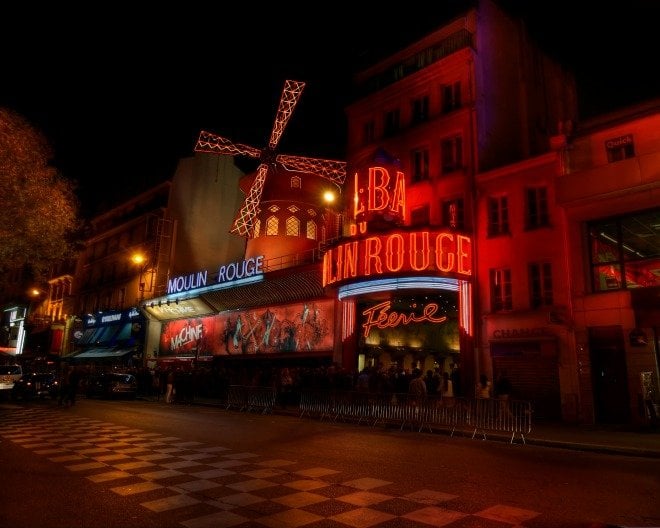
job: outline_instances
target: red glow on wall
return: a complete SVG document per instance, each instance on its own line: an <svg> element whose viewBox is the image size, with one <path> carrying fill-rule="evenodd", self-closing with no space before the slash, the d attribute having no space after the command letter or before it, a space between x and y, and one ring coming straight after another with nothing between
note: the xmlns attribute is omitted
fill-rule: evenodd
<svg viewBox="0 0 660 528"><path fill-rule="evenodd" d="M468 277L472 275L471 260L471 238L454 232L423 230L425 231L395 232L387 234L371 236L337 245L326 252L324 256L323 277L323 286L335 284L350 280L376 278L381 275L407 273L418 274L432 273L438 275Z"/></svg>

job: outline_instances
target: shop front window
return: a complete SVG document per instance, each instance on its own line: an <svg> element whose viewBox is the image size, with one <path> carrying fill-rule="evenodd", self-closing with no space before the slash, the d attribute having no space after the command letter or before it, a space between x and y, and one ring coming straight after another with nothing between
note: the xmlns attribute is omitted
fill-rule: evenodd
<svg viewBox="0 0 660 528"><path fill-rule="evenodd" d="M646 212L593 222L588 225L591 276L593 292L660 286L660 209Z"/></svg>

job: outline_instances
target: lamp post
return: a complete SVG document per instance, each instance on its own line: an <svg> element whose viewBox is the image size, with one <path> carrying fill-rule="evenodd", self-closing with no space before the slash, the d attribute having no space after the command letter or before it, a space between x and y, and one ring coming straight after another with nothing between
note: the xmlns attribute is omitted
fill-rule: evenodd
<svg viewBox="0 0 660 528"><path fill-rule="evenodd" d="M40 345L36 342L28 343L29 333L44 325L43 310L42 303L44 300L44 291L37 287L32 287L27 292L27 304L23 310L22 314L22 318L16 318L14 322L18 324L16 336L16 354L19 355L23 354L27 346L33 346L37 351ZM32 341L34 341L34 336L32 336Z"/></svg>
<svg viewBox="0 0 660 528"><path fill-rule="evenodd" d="M148 260L146 256L140 253L137 253L131 256L131 261L138 266L139 271L138 288L138 303L141 303L144 299L145 284L144 279L144 273L146 270L148 264Z"/></svg>
<svg viewBox="0 0 660 528"><path fill-rule="evenodd" d="M325 190L323 193L323 200L325 207L325 214L326 218L325 223L325 234L323 242L326 242L340 236L340 216L337 212L334 205L337 200L337 192L333 190Z"/></svg>

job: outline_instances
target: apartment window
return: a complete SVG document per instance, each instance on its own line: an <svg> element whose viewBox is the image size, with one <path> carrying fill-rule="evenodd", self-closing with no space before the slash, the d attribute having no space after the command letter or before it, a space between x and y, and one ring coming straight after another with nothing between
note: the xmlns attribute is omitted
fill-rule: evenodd
<svg viewBox="0 0 660 528"><path fill-rule="evenodd" d="M649 211L613 218L595 221L588 224L588 230L593 291L606 291L616 289L626 289L656 287L660 287L660 276L657 271L660 267L660 208Z"/></svg>
<svg viewBox="0 0 660 528"><path fill-rule="evenodd" d="M399 109L395 109L389 111L385 113L384 132L384 137L389 137L395 135L399 131L400 127L400 114Z"/></svg>
<svg viewBox="0 0 660 528"><path fill-rule="evenodd" d="M491 269L490 274L491 310L494 312L512 310L512 297L511 274L510 269Z"/></svg>
<svg viewBox="0 0 660 528"><path fill-rule="evenodd" d="M286 221L286 236L299 236L300 232L300 223L299 219L293 216L289 216Z"/></svg>
<svg viewBox="0 0 660 528"><path fill-rule="evenodd" d="M551 306L554 304L553 295L552 272L551 264L547 262L543 263L532 263L529 265L530 297L530 308L539 308L545 306Z"/></svg>
<svg viewBox="0 0 660 528"><path fill-rule="evenodd" d="M50 295L50 301L53 302L62 301L63 296L62 289L62 285L59 283L57 283L51 286Z"/></svg>
<svg viewBox="0 0 660 528"><path fill-rule="evenodd" d="M451 84L442 85L442 113L448 113L461 107L461 85L460 80Z"/></svg>
<svg viewBox="0 0 660 528"><path fill-rule="evenodd" d="M527 229L534 229L549 226L549 219L547 197L547 188L544 187L526 188L526 208L527 214L526 225Z"/></svg>
<svg viewBox="0 0 660 528"><path fill-rule="evenodd" d="M375 139L375 123L372 119L363 124L363 134L362 143L365 145L372 143Z"/></svg>
<svg viewBox="0 0 660 528"><path fill-rule="evenodd" d="M429 153L428 149L419 149L412 151L411 160L412 173L411 178L413 183L429 179Z"/></svg>
<svg viewBox="0 0 660 528"><path fill-rule="evenodd" d="M111 308L112 307L111 300L111 292L104 292L103 295L103 299L101 307L101 311L107 310Z"/></svg>
<svg viewBox="0 0 660 528"><path fill-rule="evenodd" d="M635 155L633 136L630 134L628 135L615 138L606 141L605 144L608 162L611 163L636 156Z"/></svg>
<svg viewBox="0 0 660 528"><path fill-rule="evenodd" d="M135 226L131 231L130 235L131 243L133 244L141 242L144 238L144 230L143 226L139 225L140 226Z"/></svg>
<svg viewBox="0 0 660 528"><path fill-rule="evenodd" d="M509 227L508 208L508 200L507 196L500 196L498 197L492 197L488 199L488 235L491 236L505 235L510 233Z"/></svg>
<svg viewBox="0 0 660 528"><path fill-rule="evenodd" d="M442 224L447 227L460 230L464 229L465 224L464 220L465 216L464 209L464 202L463 198L457 198L450 200L442 201Z"/></svg>
<svg viewBox="0 0 660 528"><path fill-rule="evenodd" d="M430 222L430 209L428 204L422 205L424 206L414 207L411 211L411 226L428 226Z"/></svg>
<svg viewBox="0 0 660 528"><path fill-rule="evenodd" d="M272 216L267 219L266 224L266 235L278 235L279 224L278 219L277 217L273 216Z"/></svg>
<svg viewBox="0 0 660 528"><path fill-rule="evenodd" d="M424 96L414 99L411 104L411 124L414 125L427 121L429 117L429 96Z"/></svg>
<svg viewBox="0 0 660 528"><path fill-rule="evenodd" d="M120 241L118 236L114 236L116 237L111 237L108 241L108 254L110 254L114 253L118 250L120 246L119 241Z"/></svg>
<svg viewBox="0 0 660 528"><path fill-rule="evenodd" d="M99 259L107 255L107 240L102 240L104 241L97 242L93 247L93 255L94 259Z"/></svg>
<svg viewBox="0 0 660 528"><path fill-rule="evenodd" d="M316 240L317 238L317 226L316 222L312 220L308 220L306 226L306 235L308 239Z"/></svg>
<svg viewBox="0 0 660 528"><path fill-rule="evenodd" d="M463 165L462 160L462 140L461 136L455 136L455 137L444 139L441 143L441 163L442 173L446 173L461 169Z"/></svg>

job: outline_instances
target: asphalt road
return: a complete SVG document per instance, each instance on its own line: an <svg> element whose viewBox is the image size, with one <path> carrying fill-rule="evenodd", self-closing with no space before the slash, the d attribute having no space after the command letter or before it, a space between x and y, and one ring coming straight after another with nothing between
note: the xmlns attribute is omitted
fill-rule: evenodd
<svg viewBox="0 0 660 528"><path fill-rule="evenodd" d="M212 408L139 401L104 401L80 399L74 408L63 408L50 401L22 404L6 403L0 406L0 459L4 489L0 497L0 526L57 528L84 527L255 527L272 526L408 528L447 526L451 528L660 526L660 460L489 441L352 424L323 422L286 416L258 415Z"/></svg>

